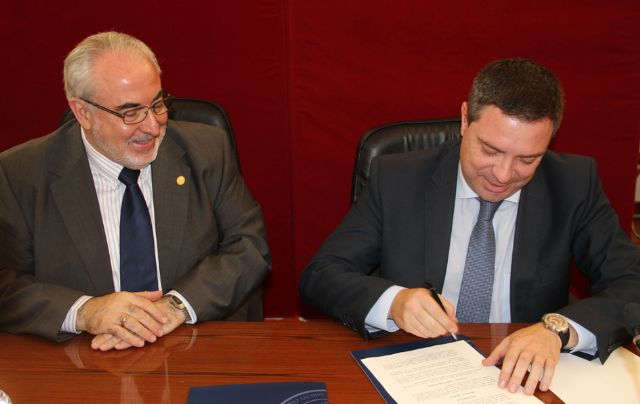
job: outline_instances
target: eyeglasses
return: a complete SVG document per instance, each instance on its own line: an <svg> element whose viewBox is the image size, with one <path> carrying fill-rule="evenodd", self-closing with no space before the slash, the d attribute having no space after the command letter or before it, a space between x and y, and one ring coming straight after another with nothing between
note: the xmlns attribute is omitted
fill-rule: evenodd
<svg viewBox="0 0 640 404"><path fill-rule="evenodd" d="M84 98L79 98L83 101L99 109L121 118L125 124L130 125L140 123L146 119L149 110L152 110L155 115L161 115L167 113L173 99L173 96L167 93L163 94L163 98L153 103L147 107L139 107L127 110L121 113L107 108L89 100Z"/></svg>

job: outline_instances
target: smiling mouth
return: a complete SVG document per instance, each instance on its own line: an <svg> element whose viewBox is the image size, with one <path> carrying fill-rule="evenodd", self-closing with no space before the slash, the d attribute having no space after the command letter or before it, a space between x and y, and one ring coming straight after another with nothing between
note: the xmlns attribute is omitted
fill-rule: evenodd
<svg viewBox="0 0 640 404"><path fill-rule="evenodd" d="M496 184L489 180L485 178L486 183L487 185L485 188L491 192L498 193L499 193L503 192L507 190L510 184L506 184L502 185Z"/></svg>
<svg viewBox="0 0 640 404"><path fill-rule="evenodd" d="M156 138L152 136L143 136L145 137L135 138L130 140L129 143L135 145L141 146L145 146L154 141Z"/></svg>

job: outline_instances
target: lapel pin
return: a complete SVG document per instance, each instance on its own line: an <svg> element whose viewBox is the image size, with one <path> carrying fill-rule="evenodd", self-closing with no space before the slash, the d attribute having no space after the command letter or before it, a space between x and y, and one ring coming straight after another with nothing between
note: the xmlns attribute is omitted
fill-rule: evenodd
<svg viewBox="0 0 640 404"><path fill-rule="evenodd" d="M176 179L176 181L177 185L182 186L184 185L186 181L184 176L178 176Z"/></svg>

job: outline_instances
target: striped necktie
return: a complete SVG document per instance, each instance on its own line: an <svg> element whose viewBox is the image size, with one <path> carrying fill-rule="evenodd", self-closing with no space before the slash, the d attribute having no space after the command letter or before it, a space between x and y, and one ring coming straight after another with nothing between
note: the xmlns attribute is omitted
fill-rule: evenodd
<svg viewBox="0 0 640 404"><path fill-rule="evenodd" d="M484 323L489 322L495 265L495 238L492 220L502 201L496 202L490 202L477 198L480 202L480 209L477 221L471 234L457 307L457 317L460 322L475 323Z"/></svg>

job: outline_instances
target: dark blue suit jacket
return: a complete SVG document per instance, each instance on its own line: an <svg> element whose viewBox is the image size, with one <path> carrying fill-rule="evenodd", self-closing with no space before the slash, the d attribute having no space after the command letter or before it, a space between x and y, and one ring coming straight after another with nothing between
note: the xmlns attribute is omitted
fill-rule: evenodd
<svg viewBox="0 0 640 404"><path fill-rule="evenodd" d="M511 271L511 317L513 322L537 322L546 312L561 312L597 335L600 359L605 359L612 350L628 339L623 320L623 303L640 300L640 251L621 229L618 218L603 192L594 159L548 151L531 181L522 190L517 217ZM421 287L427 279L440 291L445 279L453 215L460 145L457 141L431 150L382 156L372 162L371 173L363 195L334 233L330 235L300 278L300 291L304 301L338 319L365 336L364 320L369 310L387 288L394 284L406 287ZM570 269L572 258L591 284L591 297L569 304Z"/></svg>

